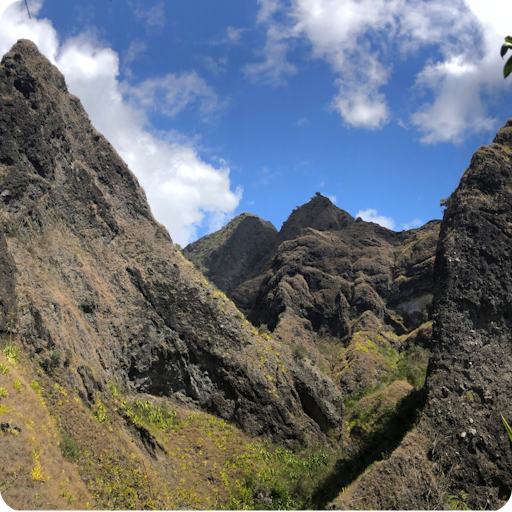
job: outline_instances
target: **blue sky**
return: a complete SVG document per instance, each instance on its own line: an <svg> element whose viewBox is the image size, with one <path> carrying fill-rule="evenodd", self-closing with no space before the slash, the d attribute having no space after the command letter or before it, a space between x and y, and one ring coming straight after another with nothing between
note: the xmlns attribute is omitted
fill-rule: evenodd
<svg viewBox="0 0 512 512"><path fill-rule="evenodd" d="M4 54L19 37L31 38L65 75L71 92L79 96L96 127L109 139L143 185L156 218L167 226L174 241L183 245L218 228L240 212L253 212L279 228L294 208L308 201L318 191L332 199L339 208L397 230L418 226L440 216L439 200L453 191L476 148L489 143L512 112L511 79L504 81L499 50L504 37L512 31L510 2L474 0L244 0L131 1L117 0L29 0L33 20L29 20L22 2L14 2L0 18L0 53Z"/></svg>

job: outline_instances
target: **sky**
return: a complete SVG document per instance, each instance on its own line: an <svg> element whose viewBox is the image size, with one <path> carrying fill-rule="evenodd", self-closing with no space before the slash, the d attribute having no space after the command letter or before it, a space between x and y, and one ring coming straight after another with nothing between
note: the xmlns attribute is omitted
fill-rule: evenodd
<svg viewBox="0 0 512 512"><path fill-rule="evenodd" d="M182 246L218 229L239 213L250 212L272 222L279 229L292 211L319 192L351 214L398 231L417 227L441 215L440 200L454 191L476 148L491 143L496 132L512 114L512 77L504 81L500 46L512 29L512 1L498 0L218 0L29 0L30 20L23 2L13 2L0 16L0 56L20 38L29 38L64 74L70 91L80 98L95 127L106 136L143 185L155 217L167 227L174 241Z"/></svg>

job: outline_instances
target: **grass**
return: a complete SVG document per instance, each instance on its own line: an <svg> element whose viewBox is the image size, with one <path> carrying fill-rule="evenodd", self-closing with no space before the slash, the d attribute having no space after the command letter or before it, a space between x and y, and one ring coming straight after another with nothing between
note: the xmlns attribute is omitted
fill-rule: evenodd
<svg viewBox="0 0 512 512"><path fill-rule="evenodd" d="M3 499L13 508L26 510L41 509L47 510L71 508L68 500L60 496L59 477L64 469L69 476L69 492L75 496L74 508L86 509L86 501L91 500L75 468L74 464L63 458L58 446L59 433L57 427L46 406L40 402L42 389L40 386L32 386L34 372L22 358L20 364L11 367L7 375L0 372L0 387L4 389L13 386L19 392L9 393L3 397L0 406L1 421L10 424L10 431L0 432L0 442L2 446L0 453L0 487ZM0 364L9 364L6 355L2 352L0 358L5 358Z"/></svg>

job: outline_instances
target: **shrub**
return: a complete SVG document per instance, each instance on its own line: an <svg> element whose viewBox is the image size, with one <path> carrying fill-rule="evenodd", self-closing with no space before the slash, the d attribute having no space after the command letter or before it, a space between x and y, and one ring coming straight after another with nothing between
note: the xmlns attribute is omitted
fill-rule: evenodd
<svg viewBox="0 0 512 512"><path fill-rule="evenodd" d="M35 467L32 469L31 474L32 479L36 481L45 481L49 480L49 477L45 477L43 473L42 467L39 461L37 461Z"/></svg>
<svg viewBox="0 0 512 512"><path fill-rule="evenodd" d="M107 410L101 399L98 399L97 408L95 412L94 411L94 416L100 423L108 421Z"/></svg>
<svg viewBox="0 0 512 512"><path fill-rule="evenodd" d="M137 399L132 405L123 404L123 408L127 415L131 417L134 422L144 426L150 425L154 425L162 429L173 426L176 422L177 414L174 410L169 409L166 402L164 401L161 407L154 406L148 401L142 401Z"/></svg>
<svg viewBox="0 0 512 512"><path fill-rule="evenodd" d="M43 389L38 382L39 381L33 380L30 386L37 394L41 395Z"/></svg>
<svg viewBox="0 0 512 512"><path fill-rule="evenodd" d="M20 356L20 348L12 344L12 342L8 342L10 343L4 348L3 352L7 359L11 364L15 364L19 362Z"/></svg>
<svg viewBox="0 0 512 512"><path fill-rule="evenodd" d="M71 364L73 357L72 351L69 349L67 349L66 352L66 356L63 364L64 364L65 367L69 367Z"/></svg>
<svg viewBox="0 0 512 512"><path fill-rule="evenodd" d="M57 351L53 351L50 355L44 358L40 363L41 366L47 374L52 375L55 371L60 365L61 359L61 354Z"/></svg>
<svg viewBox="0 0 512 512"><path fill-rule="evenodd" d="M59 444L59 447L63 456L69 460L75 462L77 462L80 457L80 450L76 442L66 435L65 434L62 436L62 440Z"/></svg>
<svg viewBox="0 0 512 512"><path fill-rule="evenodd" d="M304 359L307 355L307 351L306 347L302 344L291 344L291 348L292 356L297 359Z"/></svg>
<svg viewBox="0 0 512 512"><path fill-rule="evenodd" d="M8 395L7 391L4 387L0 387L0 397L7 397Z"/></svg>
<svg viewBox="0 0 512 512"><path fill-rule="evenodd" d="M112 397L115 398L119 395L119 391L115 385L112 381L109 381L108 384L109 391Z"/></svg>
<svg viewBox="0 0 512 512"><path fill-rule="evenodd" d="M398 380L406 380L413 386L417 388L422 388L425 381L429 355L429 351L418 346L410 345L401 355L398 361L396 370L387 377L388 383Z"/></svg>
<svg viewBox="0 0 512 512"><path fill-rule="evenodd" d="M8 375L9 371L10 371L8 366L2 363L1 365L0 363L0 372L4 375Z"/></svg>
<svg viewBox="0 0 512 512"><path fill-rule="evenodd" d="M23 387L20 381L19 380L15 380L13 386L16 391L20 392L23 388Z"/></svg>

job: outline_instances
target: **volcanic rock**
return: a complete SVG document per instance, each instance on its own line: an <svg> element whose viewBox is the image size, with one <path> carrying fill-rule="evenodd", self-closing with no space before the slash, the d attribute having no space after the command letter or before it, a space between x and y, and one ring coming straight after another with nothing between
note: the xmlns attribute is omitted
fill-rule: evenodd
<svg viewBox="0 0 512 512"><path fill-rule="evenodd" d="M153 218L142 187L106 139L93 128L78 98L69 94L62 74L28 41L21 39L0 62L0 332L13 335L36 362L53 361L45 367L59 366L58 377L92 403L110 380L134 393L141 392L157 395L182 393L204 409L236 422L249 433L282 442L301 441L306 434L319 438L325 428L341 431L343 409L342 396L331 381L316 369L305 370L280 352L278 343L255 334L229 300L205 281L203 276L177 252L166 229ZM62 367L60 356L69 350L71 364ZM262 232L272 232L271 227L263 223ZM255 222L250 216L241 224Z"/></svg>
<svg viewBox="0 0 512 512"><path fill-rule="evenodd" d="M277 235L277 230L270 222L262 220L258 216L248 213L243 213L231 221L219 231L201 238L185 247L182 252L185 257L197 265L210 281L230 296L234 289L247 279L271 248Z"/></svg>
<svg viewBox="0 0 512 512"><path fill-rule="evenodd" d="M477 150L454 193L450 196L442 222L435 266L435 296L433 306L433 323L432 350L426 382L426 403L418 426L406 436L392 456L367 472L342 498L345 507L395 509L443 508L449 495L454 505L471 509L498 509L509 499L512 487L512 450L500 413L510 422L512 412L512 272L510 264L512 257L512 170L510 159L512 144L512 119L496 135L492 144Z"/></svg>

